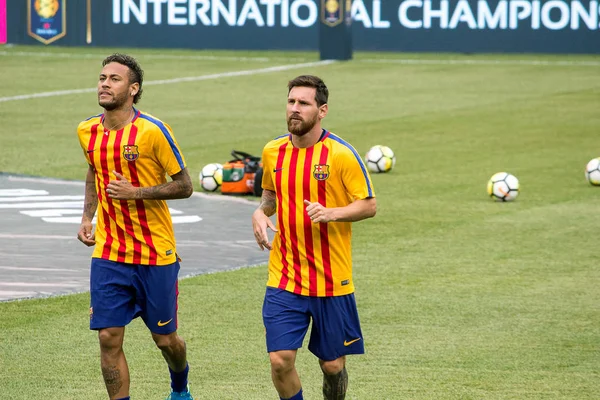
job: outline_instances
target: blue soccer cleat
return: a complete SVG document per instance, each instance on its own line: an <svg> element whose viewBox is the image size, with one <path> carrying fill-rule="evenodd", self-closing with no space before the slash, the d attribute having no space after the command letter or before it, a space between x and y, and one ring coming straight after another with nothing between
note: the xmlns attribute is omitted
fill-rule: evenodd
<svg viewBox="0 0 600 400"><path fill-rule="evenodd" d="M170 395L165 399L168 400L194 400L189 390L189 384L188 386L184 392L175 392L171 391Z"/></svg>

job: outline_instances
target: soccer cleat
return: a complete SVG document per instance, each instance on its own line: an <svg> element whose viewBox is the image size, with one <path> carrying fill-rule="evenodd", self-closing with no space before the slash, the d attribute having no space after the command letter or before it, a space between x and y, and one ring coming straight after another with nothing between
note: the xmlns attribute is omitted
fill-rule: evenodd
<svg viewBox="0 0 600 400"><path fill-rule="evenodd" d="M182 392L177 392L171 391L170 395L165 399L168 400L194 400L189 390L189 384L186 389L186 391Z"/></svg>

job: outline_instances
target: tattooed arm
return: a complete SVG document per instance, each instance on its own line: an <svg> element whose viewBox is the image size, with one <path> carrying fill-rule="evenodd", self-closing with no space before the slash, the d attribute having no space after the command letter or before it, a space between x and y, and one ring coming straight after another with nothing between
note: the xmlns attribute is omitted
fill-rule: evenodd
<svg viewBox="0 0 600 400"><path fill-rule="evenodd" d="M189 174L186 168L171 177L173 181L158 185L149 187L134 187L127 179L117 172L113 170L113 174L117 177L117 180L111 180L107 186L107 193L108 197L119 200L151 199L156 200L180 199L190 197L193 192L193 185Z"/></svg>
<svg viewBox="0 0 600 400"><path fill-rule="evenodd" d="M98 199L95 184L95 175L93 167L89 164L85 184L84 206L82 219L79 231L77 237L81 242L88 246L92 246L95 245L95 236L92 230L92 221L96 212L98 203Z"/></svg>
<svg viewBox="0 0 600 400"><path fill-rule="evenodd" d="M270 190L264 189L262 195L261 202L258 208L253 214L252 219L253 229L256 241L260 249L263 250L266 248L270 251L272 248L271 243L269 243L267 232L267 227L276 233L277 230L269 217L276 213L276 193Z"/></svg>

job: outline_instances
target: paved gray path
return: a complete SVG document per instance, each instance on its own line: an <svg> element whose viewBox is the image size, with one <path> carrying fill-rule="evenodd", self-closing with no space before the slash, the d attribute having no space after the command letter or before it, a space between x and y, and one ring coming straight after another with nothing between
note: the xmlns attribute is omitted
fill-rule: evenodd
<svg viewBox="0 0 600 400"><path fill-rule="evenodd" d="M46 296L85 291L89 289L89 269L91 250L76 240L83 205L83 182L33 178L0 174L0 301ZM170 201L176 236L178 252L182 259L180 277L195 275L266 263L269 252L262 252L255 243L251 225L251 215L257 204L248 200L195 193L190 199Z"/></svg>

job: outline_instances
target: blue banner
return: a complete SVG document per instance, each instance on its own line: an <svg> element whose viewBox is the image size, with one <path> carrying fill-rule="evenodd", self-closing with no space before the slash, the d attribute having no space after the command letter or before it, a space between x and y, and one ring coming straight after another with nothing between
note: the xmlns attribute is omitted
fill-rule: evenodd
<svg viewBox="0 0 600 400"><path fill-rule="evenodd" d="M65 36L66 34L66 0L27 0L27 4L28 10L27 14L28 22L28 35L45 44L49 44Z"/></svg>
<svg viewBox="0 0 600 400"><path fill-rule="evenodd" d="M32 37L46 45L66 35L66 15L69 15L69 36L60 41L60 45L214 49L283 50L319 50L319 25L338 27L352 18L351 30L353 50L429 52L583 53L600 54L600 0L86 0L46 0L25 0L28 7L29 32L23 32L25 3L16 1L8 3L8 42L30 44L35 43Z"/></svg>

